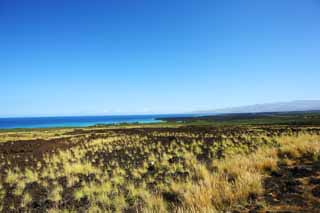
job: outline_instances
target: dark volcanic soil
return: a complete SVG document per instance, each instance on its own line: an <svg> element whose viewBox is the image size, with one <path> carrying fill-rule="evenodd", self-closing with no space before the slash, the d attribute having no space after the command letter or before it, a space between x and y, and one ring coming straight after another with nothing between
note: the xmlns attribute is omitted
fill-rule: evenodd
<svg viewBox="0 0 320 213"><path fill-rule="evenodd" d="M136 135L142 138L146 136L147 140L140 142L146 144L157 143L161 143L161 146L168 147L173 140L178 145L182 143L189 143L195 140L203 141L201 145L202 153L197 157L203 161L208 160L212 157L208 151L213 144L226 138L233 142L235 147L239 144L248 146L250 151L255 150L258 145L272 143L272 140L251 141L247 139L246 135L255 136L263 135L270 138L285 135L293 135L298 134L302 131L305 133L320 134L320 129L316 128L282 127L273 128L260 126L251 128L241 127L229 127L187 126L178 128L167 128L97 129L91 129L75 130L62 138L43 140L41 139L0 143L0 154L4 161L11 161L10 165L4 163L0 169L0 178L3 179L5 175L3 171L8 168L14 168L35 167L38 161L42 162L43 154L52 154L60 150L68 149L74 146L81 146L97 138L105 138L116 135L123 136ZM271 176L265 180L265 186L266 192L264 196L259 198L253 198L254 202L245 209L255 212L264 211L264 207L259 204L264 202L270 211L286 210L289 212L320 212L320 161L314 162L307 158L300 159L289 159L293 162L289 165L279 164L279 171L271 174ZM56 205L60 207L69 207L86 209L89 201L85 200L75 201L72 196L73 194L73 188L68 188L64 179L59 180L64 189L62 202L56 204L46 198L49 191L35 182L27 186L27 190L31 193L34 200L29 207L36 212L43 212ZM118 160L120 165L132 164L133 166L142 162L145 157L139 149L133 147L130 149L116 149L110 153L97 152L95 156L87 156L91 158L97 157L102 158L106 164L111 160ZM21 198L13 195L10 191L9 186L5 185L7 192L4 202L4 212L10 211L9 205L19 205ZM129 159L125 152L134 153L135 161ZM223 151L221 148L215 157L223 156ZM89 176L79 178L84 181L88 178L95 179ZM179 158L172 158L170 162L179 161ZM160 181L164 178L159 176L155 180ZM153 168L149 166L150 173L152 173ZM24 209L20 209L19 212L24 212Z"/></svg>
<svg viewBox="0 0 320 213"><path fill-rule="evenodd" d="M320 189L319 191L320 183L320 161L313 161L307 158L303 158L299 159L293 159L292 165L279 165L280 171L273 173L271 177L266 179L265 183L265 187L266 191L265 198L267 204L271 206L271 210L275 211L279 210L291 212L295 211L308 212L320 212Z"/></svg>
<svg viewBox="0 0 320 213"><path fill-rule="evenodd" d="M269 177L266 178L264 182L265 192L263 196L255 198L251 202L253 203L245 208L240 210L240 212L264 212L295 213L297 212L320 213L320 161L314 161L306 157L298 159L291 159L289 164L279 163L279 170L271 173Z"/></svg>

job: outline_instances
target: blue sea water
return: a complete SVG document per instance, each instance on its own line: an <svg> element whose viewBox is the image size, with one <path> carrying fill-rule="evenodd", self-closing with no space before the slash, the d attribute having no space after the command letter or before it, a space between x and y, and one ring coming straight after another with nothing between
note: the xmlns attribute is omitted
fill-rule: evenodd
<svg viewBox="0 0 320 213"><path fill-rule="evenodd" d="M28 128L41 128L64 127L83 127L92 126L98 124L108 124L131 123L154 123L162 121L155 118L172 117L185 117L191 115L184 114L176 115L171 114L169 115L143 115L109 116L78 116L56 117L36 117L14 118L0 118L0 129Z"/></svg>

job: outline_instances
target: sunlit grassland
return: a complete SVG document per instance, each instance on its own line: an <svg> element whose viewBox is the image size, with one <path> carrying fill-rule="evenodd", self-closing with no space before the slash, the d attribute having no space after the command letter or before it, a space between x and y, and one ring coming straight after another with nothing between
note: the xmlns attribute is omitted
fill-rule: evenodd
<svg viewBox="0 0 320 213"><path fill-rule="evenodd" d="M83 131L82 135L85 135L88 131L99 130L108 130L123 129L146 128L152 128L159 127L163 128L170 127L178 127L182 125L180 125L174 122L170 122L162 123L159 120L159 123L139 124L134 124L136 123L130 124L126 123L115 125L100 125L88 127L75 127L53 128L45 128L39 129L35 128L25 129L0 129L0 142L7 142L27 140L35 140L40 139L45 140L61 138L66 138L74 136L73 131ZM81 135L78 132L77 136Z"/></svg>
<svg viewBox="0 0 320 213"><path fill-rule="evenodd" d="M264 192L263 180L270 172L278 169L277 164L281 158L289 156L297 157L307 155L318 160L320 152L320 136L306 131L293 132L289 129L282 133L269 131L253 127L245 130L240 129L212 132L191 131L192 129L177 131L162 129L141 130L128 134L124 132L95 133L96 138L84 137L75 138L75 146L43 153L39 156L25 155L24 164L16 164L15 158L9 158L3 154L0 157L2 161L0 168L2 175L0 181L0 209L5 205L9 205L9 209L18 209L25 211L31 208L37 199L31 186L45 189L45 200L50 201L49 211L60 211L85 210L91 212L121 212L127 210L132 210L140 212L167 212L171 211L184 212L217 212L230 210L239 205L246 205L252 197L258 196ZM46 132L32 134L43 134L39 137L59 137L59 133L55 135ZM16 199L9 203L4 204L4 197L9 195ZM60 134L70 134L75 129L58 130ZM80 135L88 134L86 127ZM107 129L115 130L115 126ZM32 133L29 135L20 137L31 137ZM97 128L93 130L100 130L104 127Z"/></svg>

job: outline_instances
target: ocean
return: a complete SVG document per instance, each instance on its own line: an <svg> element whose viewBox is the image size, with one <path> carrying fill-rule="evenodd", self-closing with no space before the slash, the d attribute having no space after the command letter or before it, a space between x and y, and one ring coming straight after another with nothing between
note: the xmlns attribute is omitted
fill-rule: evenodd
<svg viewBox="0 0 320 213"><path fill-rule="evenodd" d="M81 116L47 117L39 117L5 118L0 118L0 129L28 128L42 128L65 127L86 127L95 125L100 124L108 124L131 123L152 123L163 122L160 120L155 119L157 118L172 117L183 117L190 116L190 114L171 114L167 115L136 115L102 116Z"/></svg>

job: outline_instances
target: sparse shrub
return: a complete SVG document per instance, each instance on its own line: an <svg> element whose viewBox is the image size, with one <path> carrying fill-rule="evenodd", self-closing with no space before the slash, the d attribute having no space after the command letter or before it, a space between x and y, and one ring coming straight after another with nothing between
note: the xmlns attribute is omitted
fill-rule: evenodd
<svg viewBox="0 0 320 213"><path fill-rule="evenodd" d="M5 182L11 185L15 183L19 180L20 176L21 175L17 172L10 169L7 171L7 175L5 181Z"/></svg>
<svg viewBox="0 0 320 213"><path fill-rule="evenodd" d="M0 183L0 211L2 211L3 207L3 201L5 194L5 190L4 190L2 185Z"/></svg>
<svg viewBox="0 0 320 213"><path fill-rule="evenodd" d="M121 194L119 195L114 198L112 204L113 202L113 207L115 208L115 212L123 212L123 211L127 206L127 205L124 195Z"/></svg>
<svg viewBox="0 0 320 213"><path fill-rule="evenodd" d="M62 186L58 185L54 185L50 191L48 197L48 199L52 200L50 201L58 202L62 199L61 192L62 194L63 190Z"/></svg>
<svg viewBox="0 0 320 213"><path fill-rule="evenodd" d="M29 193L25 193L22 197L21 204L22 207L27 207L28 204L31 203L32 199L32 197Z"/></svg>
<svg viewBox="0 0 320 213"><path fill-rule="evenodd" d="M19 180L15 186L15 188L13 192L16 196L18 196L22 195L23 192L25 187L25 183L23 179Z"/></svg>
<svg viewBox="0 0 320 213"><path fill-rule="evenodd" d="M64 164L64 175L68 176L72 174L85 174L85 175L98 173L99 171L98 169L93 166L90 162L86 162L80 163L82 162L79 162L75 163L68 163Z"/></svg>
<svg viewBox="0 0 320 213"><path fill-rule="evenodd" d="M35 182L38 180L38 174L35 170L27 169L26 169L24 173L24 175L26 179L26 181L30 183Z"/></svg>

